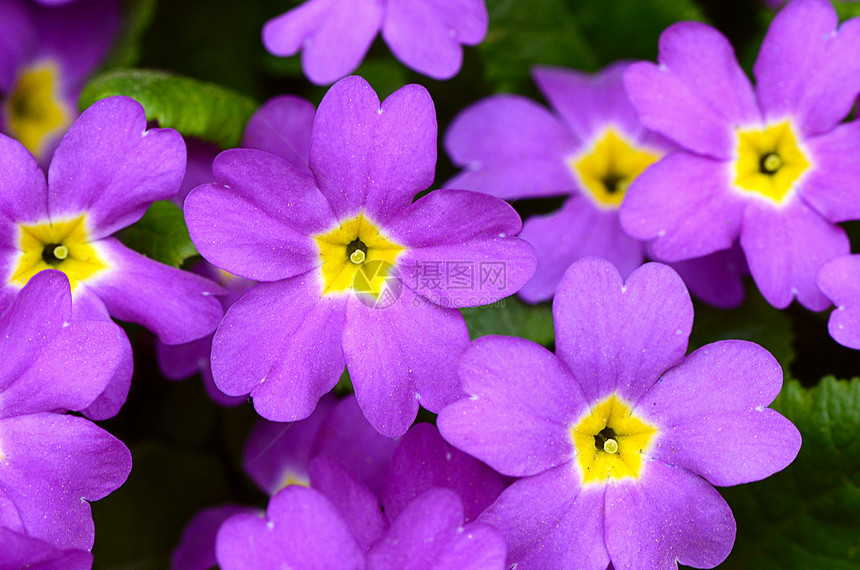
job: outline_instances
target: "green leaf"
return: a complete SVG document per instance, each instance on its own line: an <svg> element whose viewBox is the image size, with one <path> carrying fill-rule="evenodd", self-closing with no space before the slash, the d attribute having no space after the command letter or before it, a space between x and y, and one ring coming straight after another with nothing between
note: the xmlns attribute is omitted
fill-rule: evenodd
<svg viewBox="0 0 860 570"><path fill-rule="evenodd" d="M495 303L485 306L461 309L472 340L487 335L498 335L515 336L527 339L546 346L554 343L554 327L551 306L547 303L536 305L527 305L515 297L511 296L500 300Z"/></svg>
<svg viewBox="0 0 860 570"><path fill-rule="evenodd" d="M815 569L844 570L860 568L860 378L843 382L827 376L817 387L806 390L796 381L789 382L773 406L795 424L803 436L803 445L795 462L783 471L761 482L721 490L733 509L738 525L738 534L733 552L721 568L732 570L748 569L801 570Z"/></svg>
<svg viewBox="0 0 860 570"><path fill-rule="evenodd" d="M92 79L81 94L79 104L82 109L105 97L123 95L134 98L145 107L148 120L158 121L159 126L174 128L184 135L193 136L216 143L223 148L235 147L240 144L245 125L256 108L256 103L251 99L237 92L217 85L159 71L136 69L124 69L104 73Z"/></svg>
<svg viewBox="0 0 860 570"><path fill-rule="evenodd" d="M169 201L159 201L153 203L141 219L121 233L120 238L125 245L153 259L175 267L180 267L186 259L197 255L197 251L191 240L181 211L176 205Z"/></svg>
<svg viewBox="0 0 860 570"><path fill-rule="evenodd" d="M764 299L753 287L747 289L747 298L742 306L733 310L723 310L697 303L693 328L690 339L690 351L718 340L737 339L752 341L766 348L777 360L782 365L784 373L788 375L790 364L796 359L793 345L794 337L791 318L785 313L771 306Z"/></svg>

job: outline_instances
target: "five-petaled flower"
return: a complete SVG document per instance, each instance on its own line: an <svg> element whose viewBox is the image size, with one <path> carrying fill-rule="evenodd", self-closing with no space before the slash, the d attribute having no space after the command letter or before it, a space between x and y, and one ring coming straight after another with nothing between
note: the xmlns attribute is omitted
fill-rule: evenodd
<svg viewBox="0 0 860 570"><path fill-rule="evenodd" d="M202 256L229 273L260 281L228 310L213 340L212 371L217 387L229 395L250 394L260 415L279 422L307 418L322 395L334 388L346 363L362 410L377 430L389 436L403 435L415 418L419 403L434 412L461 395L455 372L457 355L469 342L464 319L455 308L490 303L515 292L533 275L535 260L531 246L515 237L522 227L518 214L500 199L468 191L436 190L412 203L414 195L432 184L436 160L436 123L433 103L423 86L407 85L381 103L368 83L359 77L348 77L332 87L321 103L314 120L310 146L309 173L272 154L252 149L232 149L219 154L213 166L216 183L197 187L186 199L185 212L191 236ZM506 280L484 284L477 278L471 291L447 288L444 282L415 290L420 268L429 262L503 265Z"/></svg>
<svg viewBox="0 0 860 570"><path fill-rule="evenodd" d="M776 15L764 40L754 68L757 83L754 89L735 59L731 45L718 31L702 23L684 22L673 25L661 34L658 65L646 62L632 64L625 75L625 85L644 125L676 142L682 148L651 166L632 183L620 212L622 226L633 236L652 241L653 250L660 259L679 261L730 248L739 239L752 276L764 297L774 306L785 309L795 296L803 306L818 311L830 303L816 285L816 274L826 261L850 252L848 237L837 223L860 218L860 163L855 159L860 149L860 121L839 124L854 106L860 87L860 19L850 19L837 29L838 17L832 6L823 0L796 0Z"/></svg>
<svg viewBox="0 0 860 570"><path fill-rule="evenodd" d="M475 341L461 358L459 373L468 396L442 410L437 421L445 439L506 475L519 477L479 519L501 530L509 545L508 563L523 569L575 568L604 570L611 561L616 568L669 569L681 564L712 568L727 556L735 539L735 524L731 511L712 485L732 485L761 479L787 466L799 451L801 436L790 421L766 407L782 388L782 370L774 358L758 345L743 341L724 341L708 345L684 357L693 318L693 306L680 278L668 266L652 263L637 269L625 283L610 262L592 258L574 263L565 274L555 297L556 354L525 339L487 336Z"/></svg>

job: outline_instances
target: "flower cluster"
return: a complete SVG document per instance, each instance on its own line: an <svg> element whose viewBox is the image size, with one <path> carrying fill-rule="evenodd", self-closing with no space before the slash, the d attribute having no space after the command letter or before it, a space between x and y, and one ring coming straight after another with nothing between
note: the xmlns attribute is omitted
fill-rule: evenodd
<svg viewBox="0 0 860 570"><path fill-rule="evenodd" d="M828 331L838 343L860 350L860 256L853 254L844 222L860 220L860 121L850 116L860 94L860 17L841 22L826 0L792 0L775 15L763 39L750 82L723 33L703 22L676 22L661 32L657 62L619 60L594 73L540 65L531 74L548 107L521 94L498 93L456 110L440 141L455 169L436 185L439 124L433 96L420 84L390 87L383 98L356 70L378 34L403 64L438 81L458 74L466 46L478 45L492 28L484 0L308 0L262 25L262 45L277 57L300 54L303 73L316 85L332 84L315 104L294 94L270 98L225 141L181 114L196 110L230 121L239 95L204 84L188 105L172 107L165 93L181 98L171 78L137 82L118 95L96 80L84 92L104 95L79 113L76 103L87 79L108 55L126 12L116 0L0 0L0 286L0 568L91 568L96 530L89 504L119 489L133 469L130 448L95 423L123 414L136 366L149 356L166 379L201 376L211 408L255 419L243 449L230 477L246 477L258 488L211 503L190 520L169 561L175 570L268 568L489 570L714 568L730 555L738 529L731 508L716 488L762 480L788 467L801 450L801 432L771 405L782 388L785 363L745 339L691 344L695 298L724 310L743 304L750 280L776 313L794 302L814 312L833 306ZM143 227L159 242L182 241L182 259L169 266L122 243ZM544 311L550 332L538 345L519 322L503 328L506 300L517 306L524 321ZM176 214L171 236L143 216L161 206ZM468 315L503 314L483 337Z"/></svg>

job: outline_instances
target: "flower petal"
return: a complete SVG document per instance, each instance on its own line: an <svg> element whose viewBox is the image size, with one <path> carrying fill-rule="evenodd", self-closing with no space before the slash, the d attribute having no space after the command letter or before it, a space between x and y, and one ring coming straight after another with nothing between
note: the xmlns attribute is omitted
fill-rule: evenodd
<svg viewBox="0 0 860 570"><path fill-rule="evenodd" d="M445 187L480 191L500 198L509 199L555 195L573 192L576 188L573 176L564 163L564 157L574 153L577 143L558 118L541 105L519 95L495 95L482 100L468 107L456 116L445 134L444 145L452 161L465 170L447 183Z"/></svg>
<svg viewBox="0 0 860 570"><path fill-rule="evenodd" d="M441 306L456 308L489 304L516 292L533 276L535 264L533 248L526 242L515 237L522 227L519 216L511 206L499 199L474 192L450 190L436 190L421 198L394 218L386 228L386 232L395 241L407 247L395 263L405 285L426 299Z"/></svg>
<svg viewBox="0 0 860 570"><path fill-rule="evenodd" d="M553 310L556 333L556 353L567 364L589 401L594 402L615 391L620 398L635 404L664 371L680 361L685 353L693 319L692 302L680 277L669 266L653 263L642 265L624 283L615 268L608 261L591 258L574 263L565 274L555 296Z"/></svg>
<svg viewBox="0 0 860 570"><path fill-rule="evenodd" d="M144 108L132 98L117 96L99 100L83 113L65 135L56 150L48 172L48 210L52 219L77 216L85 211L91 229L90 238L97 239L107 236L139 220L153 201L171 198L179 189L186 164L186 148L181 135L172 129L147 129Z"/></svg>
<svg viewBox="0 0 860 570"><path fill-rule="evenodd" d="M521 338L488 336L475 340L460 358L459 373L464 391L470 396L449 405L439 413L437 424L443 437L458 448L483 461L501 473L511 476L529 476L567 462L574 452L569 427L588 405L570 372L558 358L541 346Z"/></svg>
<svg viewBox="0 0 860 570"><path fill-rule="evenodd" d="M1 0L0 7L4 17L0 21L0 92L7 93L13 88L19 70L24 64L37 39L28 5L12 0Z"/></svg>
<svg viewBox="0 0 860 570"><path fill-rule="evenodd" d="M295 54L299 49L303 49L302 68L309 80L318 85L330 84L351 72L359 65L370 47L382 24L383 10L381 4L375 1L345 2L326 0L316 0L304 4L266 23L263 29L263 42L267 50L276 55L287 56Z"/></svg>
<svg viewBox="0 0 860 570"><path fill-rule="evenodd" d="M348 301L343 336L343 349L359 405L370 423L381 433L390 437L402 436L414 421L420 403L426 409L436 412L462 394L456 374L457 359L470 340L463 316L458 311L439 307L416 295L407 287L403 287L399 300L390 306L369 307L351 295Z"/></svg>
<svg viewBox="0 0 860 570"><path fill-rule="evenodd" d="M655 462L647 464L639 480L606 486L605 507L605 527L606 544L614 566L621 568L647 568L657 570L675 570L678 563L701 568L713 568L727 557L734 542L736 527L731 510L716 490L703 479L684 470Z"/></svg>
<svg viewBox="0 0 860 570"><path fill-rule="evenodd" d="M625 278L643 262L644 244L638 240L629 236L621 227L617 211L598 209L587 197L573 196L566 201L559 211L546 215L529 217L526 221L519 237L533 245L537 256L537 266L534 277L520 290L520 296L529 303L536 303L551 299L565 271L573 262L586 257L601 257L612 262Z"/></svg>
<svg viewBox="0 0 860 570"><path fill-rule="evenodd" d="M860 62L856 56L860 48L860 21L852 18L837 30L838 18L835 10L830 3L817 0L800 0L789 4L775 16L764 39L754 67L759 99L768 118L779 120L787 116L794 117L804 134L809 135L828 131L845 117L854 105L860 88Z"/></svg>
<svg viewBox="0 0 860 570"><path fill-rule="evenodd" d="M308 157L313 120L316 110L312 103L300 97L292 95L283 95L271 99L258 108L246 125L241 147L262 150L279 156L298 169L308 173Z"/></svg>
<svg viewBox="0 0 860 570"><path fill-rule="evenodd" d="M219 506L206 508L196 513L189 523L185 526L179 543L171 554L171 568L187 570L205 570L215 567L217 563L215 554L216 538L218 530L223 522L232 516L238 514L247 514L252 516L258 512L257 508L233 504L225 504Z"/></svg>
<svg viewBox="0 0 860 570"><path fill-rule="evenodd" d="M307 274L290 279L255 285L228 310L213 339L212 370L217 387L228 395L237 396L250 393L257 411L261 416L274 421L293 421L308 417L321 397L335 386L344 368L344 360L340 341L344 320L344 301L342 297L320 298L321 284L316 276Z"/></svg>
<svg viewBox="0 0 860 570"><path fill-rule="evenodd" d="M0 541L3 545L3 549L0 553L0 568L12 570L18 568L31 568L35 570L91 570L94 558L90 552L80 549L58 549L47 542L34 537L19 533L7 528L0 527Z"/></svg>
<svg viewBox="0 0 860 570"><path fill-rule="evenodd" d="M828 220L834 223L860 219L860 165L856 159L860 150L860 121L855 121L835 127L831 132L819 137L813 137L806 141L814 166L803 181L800 190L802 198Z"/></svg>
<svg viewBox="0 0 860 570"><path fill-rule="evenodd" d="M393 216L412 203L413 196L431 185L435 175L437 126L433 102L425 88L418 85L408 85L396 91L381 104L372 87L361 77L353 76L340 81L329 90L320 104L314 122L310 151L310 167L319 186L339 220L352 218L363 208L374 222L383 225Z"/></svg>
<svg viewBox="0 0 860 570"><path fill-rule="evenodd" d="M846 255L834 259L826 263L819 272L817 278L817 283L821 290L836 306L830 316L828 323L828 329L833 339L845 346L856 349L860 349L860 258L856 255Z"/></svg>
<svg viewBox="0 0 860 570"><path fill-rule="evenodd" d="M667 464L684 468L707 479L711 484L719 486L734 485L762 479L786 467L795 457L800 447L801 439L798 430L781 415L767 408L782 388L782 370L779 364L767 351L756 344L744 341L728 340L707 345L687 356L681 364L667 372L640 401L634 412L640 414L651 423L660 426L655 448L648 452L651 457Z"/></svg>
<svg viewBox="0 0 860 570"><path fill-rule="evenodd" d="M708 304L718 308L727 309L736 308L742 304L746 295L744 279L749 273L744 255L736 242L731 248L718 251L708 255L683 261L668 263L683 279L691 295ZM656 261L662 261L654 256Z"/></svg>
<svg viewBox="0 0 860 570"><path fill-rule="evenodd" d="M127 448L118 440L88 420L75 416L50 413L40 413L0 420L0 431L3 435L2 450L4 457L4 469L0 470L0 486L16 506L28 534L47 541L60 548L78 548L91 550L94 538L93 524L88 501L98 500L115 490L124 482L131 469L131 456Z"/></svg>
<svg viewBox="0 0 860 570"><path fill-rule="evenodd" d="M198 275L159 263L126 247L113 237L98 241L99 249L105 254L112 269L87 282L87 286L101 298L112 315L116 318L141 324L157 335L161 341L170 344L180 344L206 336L214 330L223 315L223 310L216 295L223 293L223 289L215 283Z"/></svg>
<svg viewBox="0 0 860 570"><path fill-rule="evenodd" d="M48 191L45 176L35 159L26 148L13 138L0 134L0 222L3 228L0 244L5 247L17 247L17 223L32 223L44 221L48 214L47 207Z"/></svg>
<svg viewBox="0 0 860 570"><path fill-rule="evenodd" d="M744 201L732 190L729 164L684 152L678 152L662 159L648 168L631 183L620 209L621 225L629 234L641 240L653 240L651 247L658 258L668 261L676 261L699 257L731 247L740 232Z"/></svg>
<svg viewBox="0 0 860 570"><path fill-rule="evenodd" d="M598 486L587 489L580 488L575 471L570 464L563 464L537 475L518 480L505 490L499 498L479 519L499 530L508 544L508 564L523 570L539 570L551 568L575 568L583 570L605 570L610 562L604 539L604 487Z"/></svg>
<svg viewBox="0 0 860 570"><path fill-rule="evenodd" d="M318 248L310 236L328 229L335 224L336 220L324 198L314 186L312 178L296 169L279 157L262 151L247 149L231 149L220 154L213 165L217 184L207 184L194 189L186 199L184 211L192 240L202 255L211 263L236 275L263 281L272 281L300 275L321 264Z"/></svg>
<svg viewBox="0 0 860 570"><path fill-rule="evenodd" d="M773 306L782 309L787 307L795 296L800 304L809 309L817 311L826 308L830 303L817 286L815 281L818 271L828 260L850 253L850 245L844 229L828 222L797 198L779 208L763 203L750 203L745 212L740 242L746 256L752 277L765 299Z"/></svg>

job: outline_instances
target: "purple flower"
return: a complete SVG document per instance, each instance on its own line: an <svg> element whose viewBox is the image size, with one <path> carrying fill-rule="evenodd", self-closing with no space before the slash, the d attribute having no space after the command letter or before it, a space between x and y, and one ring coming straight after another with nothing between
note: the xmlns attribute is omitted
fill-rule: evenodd
<svg viewBox="0 0 860 570"><path fill-rule="evenodd" d="M291 56L302 50L302 66L305 74L312 82L321 85L331 83L356 70L379 32L395 56L408 67L436 79L448 79L456 75L462 64L462 45L476 45L482 41L487 32L488 16L484 0L311 0L267 22L263 29L263 42L267 50L276 56Z"/></svg>
<svg viewBox="0 0 860 570"><path fill-rule="evenodd" d="M564 68L536 68L533 73L536 84L554 109L549 110L519 95L496 95L470 106L455 118L446 134L445 146L454 163L464 168L463 172L447 183L449 187L474 190L511 200L562 195L569 196L558 212L526 219L521 237L535 246L538 262L535 276L519 293L526 301L537 302L551 299L564 272L572 262L583 257L596 256L610 259L625 277L643 262L644 244L622 230L618 217L618 210L630 182L649 165L659 159L672 146L642 127L622 86L622 75L627 64L616 64L593 76Z"/></svg>
<svg viewBox="0 0 860 570"><path fill-rule="evenodd" d="M524 569L580 568L604 570L611 562L616 568L675 569L676 563L711 568L726 558L734 541L735 525L730 509L712 486L732 485L761 479L789 465L800 448L800 434L788 420L766 407L779 392L783 380L780 366L766 350L746 341L725 341L708 345L684 357L693 316L691 300L680 278L667 266L652 263L640 267L624 282L615 268L605 260L589 259L574 263L565 274L555 298L556 355L528 340L506 337L484 337L475 341L460 359L460 374L467 397L443 409L438 418L439 430L448 441L506 475L519 477L478 520L499 528L509 545L508 563Z"/></svg>
<svg viewBox="0 0 860 570"><path fill-rule="evenodd" d="M0 290L0 308L7 306L32 277L47 268L65 272L71 284L74 319L107 320L110 316L142 324L167 343L184 343L212 332L223 312L215 295L222 291L217 285L201 277L156 262L123 246L112 234L138 220L152 201L167 198L175 193L182 178L186 153L180 134L170 129L147 129L143 107L130 98L116 97L97 102L80 116L60 142L49 167L47 179L31 154L19 142L0 134L0 213L0 240L5 246L0 253L0 274L5 275ZM127 363L87 415L99 419L114 415L125 400L131 376L130 345L128 349Z"/></svg>
<svg viewBox="0 0 860 570"><path fill-rule="evenodd" d="M94 532L89 502L106 496L124 482L131 468L131 454L121 442L88 420L62 412L84 410L103 393L118 367L122 366L127 342L121 329L112 323L71 321L72 301L68 280L61 272L50 270L34 275L0 318L0 486L0 527L43 541L54 548L32 546L34 554L41 550L46 556L56 549L92 549ZM4 538L0 559L10 554Z"/></svg>
<svg viewBox="0 0 860 570"><path fill-rule="evenodd" d="M90 570L93 563L93 555L86 550L78 549L64 549L58 548L45 541L0 527L0 544L4 545L0 553L0 569L7 570L13 570L25 568L31 568L35 570Z"/></svg>
<svg viewBox="0 0 860 570"><path fill-rule="evenodd" d="M322 491L300 486L289 486L278 492L270 501L265 517L243 514L232 516L221 525L216 544L218 564L225 570L284 567L341 570L388 570L395 568L422 570L500 570L504 568L505 544L497 532L483 523L464 523L463 507L457 494L447 489L432 488L410 503L389 528L373 495L332 462L321 458L311 465L317 479L324 480Z"/></svg>
<svg viewBox="0 0 860 570"><path fill-rule="evenodd" d="M0 84L0 131L17 139L46 167L59 140L77 116L77 100L87 78L104 59L120 26L119 3L115 0L80 0L69 6L43 7L24 0L0 0ZM43 0L43 4L62 4Z"/></svg>
<svg viewBox="0 0 860 570"><path fill-rule="evenodd" d="M522 225L513 208L494 197L464 191L436 190L412 203L413 196L433 183L436 157L436 124L433 103L425 89L414 84L398 90L381 104L370 86L360 77L350 77L333 86L321 103L314 120L309 152L309 174L275 155L252 149L232 149L219 154L213 166L216 183L192 190L184 205L191 238L205 259L230 273L261 281L228 310L213 340L212 369L217 388L230 395L250 394L260 415L277 422L307 418L321 396L333 388L347 364L361 409L375 428L387 436L401 436L415 419L419 403L435 412L461 394L455 372L458 353L469 343L465 323L457 308L491 303L516 291L529 279L535 265L531 246L515 237Z"/></svg>
<svg viewBox="0 0 860 570"><path fill-rule="evenodd" d="M860 19L851 19L837 29L838 19L832 6L822 0L796 0L778 14L770 26L754 67L756 85L754 89L735 59L731 45L718 31L702 23L682 22L669 27L660 38L659 65L643 62L632 64L625 75L625 85L644 125L676 142L683 149L659 160L634 181L621 208L621 225L634 237L652 241L653 252L661 259L676 261L697 257L731 247L738 239L754 280L767 301L779 308L787 307L795 296L807 309L822 310L829 302L815 284L816 275L824 262L849 252L848 237L836 223L860 218L860 164L855 160L860 148L860 122L839 124L854 106L860 87Z"/></svg>

